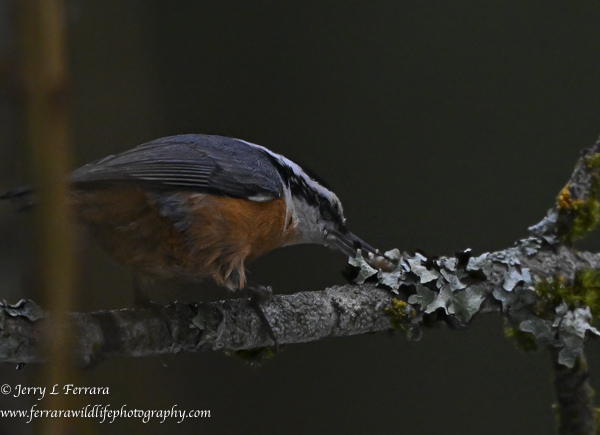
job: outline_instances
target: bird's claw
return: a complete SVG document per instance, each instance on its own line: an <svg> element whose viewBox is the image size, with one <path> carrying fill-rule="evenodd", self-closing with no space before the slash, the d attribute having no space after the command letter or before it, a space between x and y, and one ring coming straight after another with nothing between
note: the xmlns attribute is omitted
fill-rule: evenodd
<svg viewBox="0 0 600 435"><path fill-rule="evenodd" d="M254 308L266 329L269 336L273 342L276 353L279 349L279 342L272 326L273 323L270 317L264 309L264 303L272 297L273 291L271 286L253 286L251 287L247 287L250 297L250 303Z"/></svg>

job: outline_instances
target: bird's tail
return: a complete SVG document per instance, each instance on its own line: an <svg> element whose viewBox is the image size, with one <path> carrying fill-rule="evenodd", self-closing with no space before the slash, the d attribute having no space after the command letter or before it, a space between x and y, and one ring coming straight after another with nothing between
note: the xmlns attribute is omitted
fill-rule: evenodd
<svg viewBox="0 0 600 435"><path fill-rule="evenodd" d="M18 211L23 211L28 209L34 206L37 202L37 198L35 197L34 190L29 186L21 186L10 190L0 195L0 200L8 200L12 202L15 206Z"/></svg>

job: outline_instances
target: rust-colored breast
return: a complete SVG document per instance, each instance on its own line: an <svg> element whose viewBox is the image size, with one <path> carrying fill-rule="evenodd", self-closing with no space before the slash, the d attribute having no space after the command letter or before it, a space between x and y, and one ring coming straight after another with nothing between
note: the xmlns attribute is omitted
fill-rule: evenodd
<svg viewBox="0 0 600 435"><path fill-rule="evenodd" d="M193 223L185 234L191 245L191 249L188 269L190 273L200 270L204 270L203 274L210 274L217 282L230 288L243 288L245 280L244 265L258 257L280 246L293 236L292 230L285 231L286 208L284 199L280 199L264 202L254 202L230 197L205 194L197 194L188 196L186 203L190 207Z"/></svg>
<svg viewBox="0 0 600 435"><path fill-rule="evenodd" d="M141 188L125 184L83 190L75 190L70 193L69 199L77 221L87 228L90 233L116 261L144 274L162 277L174 276L183 272L183 266L190 250L183 235L175 229L168 219L160 216L159 210L156 205Z"/></svg>
<svg viewBox="0 0 600 435"><path fill-rule="evenodd" d="M170 212L185 220L185 228L175 226L174 218L162 209L160 204L162 197L147 193L139 187L124 184L86 190L73 190L70 198L77 220L82 223L116 261L142 273L157 277L196 280L211 276L219 283L232 289L244 287L245 278L244 268L248 262L283 244L293 236L293 230L286 231L286 208L284 199L261 202L255 202L234 198L207 194L177 193L168 194L171 206ZM172 204L178 205L174 213Z"/></svg>

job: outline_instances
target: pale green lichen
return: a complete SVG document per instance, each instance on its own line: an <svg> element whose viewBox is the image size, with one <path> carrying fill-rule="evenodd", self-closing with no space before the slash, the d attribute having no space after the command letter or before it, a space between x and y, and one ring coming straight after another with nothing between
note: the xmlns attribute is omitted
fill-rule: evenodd
<svg viewBox="0 0 600 435"><path fill-rule="evenodd" d="M591 175L591 184L589 194L587 199L573 199L568 184L562 189L557 198L557 208L559 212L558 231L560 236L563 241L568 242L583 238L591 231L595 229L600 221L600 202L598 199L598 194L600 190L600 174L597 172L600 167L600 154L596 153L589 156L585 159L585 163L588 169L592 171Z"/></svg>
<svg viewBox="0 0 600 435"><path fill-rule="evenodd" d="M600 168L600 153L596 153L592 154L586 158L586 165L589 169L593 169Z"/></svg>
<svg viewBox="0 0 600 435"><path fill-rule="evenodd" d="M542 281L535 286L535 290L539 297L539 302L536 306L536 314L543 316L548 311L557 307L563 302L571 309L583 306L589 307L594 320L600 316L600 271L592 269L581 269L576 272L573 283L567 284L565 278L558 276L549 280Z"/></svg>
<svg viewBox="0 0 600 435"><path fill-rule="evenodd" d="M600 335L600 331L592 326L594 318L600 315L600 273L590 269L580 269L571 280L558 276L546 279L533 278L534 285L519 285L509 292L504 291L506 298L502 299L504 311L510 313L510 328L505 331L506 335L515 339L520 348L528 350L550 346L560 348L558 363L571 368L582 354L586 335Z"/></svg>
<svg viewBox="0 0 600 435"><path fill-rule="evenodd" d="M515 344L520 348L525 351L530 351L538 349L535 336L528 332L521 331L511 327L504 327L504 333L505 337L514 340Z"/></svg>
<svg viewBox="0 0 600 435"><path fill-rule="evenodd" d="M416 315L414 309L406 302L393 297L391 305L386 308L385 311L386 314L391 320L393 328L396 329L401 326L406 324Z"/></svg>
<svg viewBox="0 0 600 435"><path fill-rule="evenodd" d="M557 206L559 213L559 225L558 229L563 241L572 241L583 238L588 233L595 229L600 221L600 203L597 197L598 187L595 182L586 201L582 199L573 200L571 196L567 185L561 191L557 199Z"/></svg>

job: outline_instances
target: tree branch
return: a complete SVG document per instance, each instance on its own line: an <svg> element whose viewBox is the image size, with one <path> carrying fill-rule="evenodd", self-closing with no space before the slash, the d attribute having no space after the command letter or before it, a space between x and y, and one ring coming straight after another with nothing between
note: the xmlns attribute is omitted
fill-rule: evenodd
<svg viewBox="0 0 600 435"><path fill-rule="evenodd" d="M152 309L127 309L89 313L72 313L70 327L75 336L75 354L80 364L90 365L104 358L144 356L203 350L238 350L269 346L273 344L256 311L246 298L215 302L188 304L178 302L165 307L157 306ZM392 302L391 294L370 284L333 287L324 291L304 292L288 295L276 295L265 302L264 309L273 319L273 328L281 344L299 343L318 340L327 337L345 336L391 329L391 319L385 312ZM18 363L42 362L47 357L41 353L40 342L47 339L54 320L51 316L44 316L37 310L31 301L22 301L15 306L4 307L5 314L0 345L0 361Z"/></svg>
<svg viewBox="0 0 600 435"><path fill-rule="evenodd" d="M569 368L559 363L558 353L555 349L551 349L550 353L555 374L555 387L557 391L558 403L556 406L559 422L559 435L565 435L588 434L596 434L597 427L596 412L593 405L593 400L594 392L588 383L589 373L587 364L584 354L579 357L574 367Z"/></svg>
<svg viewBox="0 0 600 435"><path fill-rule="evenodd" d="M243 350L274 345L248 298L191 304L177 302L165 307L157 306L152 309L127 309L71 314L69 330L73 333L75 346L74 353L79 364L90 365L104 358L121 357L134 357L204 350ZM410 304L394 304L394 295L387 290L378 288L371 282L359 285L336 286L323 291L303 292L290 295L275 295L264 303L264 310L273 321L272 327L281 344L303 343L329 337L346 336L393 329L394 326L401 325L419 330L422 325L442 322L454 327L462 327L472 319L464 320L469 312L460 310L446 314L443 309L426 312ZM40 343L51 338L50 331L54 331L52 315L45 316L32 301L22 301L15 306L3 304L0 319L0 361L16 363L42 362L47 357L42 354ZM557 250L541 250L531 259L525 255L516 257L536 275L549 277L563 270L567 264L574 268L600 268L600 255L587 253L575 253L565 248ZM507 266L502 263L494 263L488 280L478 280L456 293L481 290L481 302L476 311L500 313L503 305L494 297L494 291L505 291L502 287ZM404 286L395 296L396 301L410 299L409 286ZM487 255L506 258L506 250Z"/></svg>
<svg viewBox="0 0 600 435"><path fill-rule="evenodd" d="M429 257L419 253L411 255L394 250L386 254L396 262L378 258L366 260L359 253L350 262L356 270L355 283L319 291L274 296L263 304L263 309L272 321L272 328L280 344L301 343L320 339L402 328L413 338L419 338L423 327L442 322L454 328L463 328L479 313L501 313L508 319L513 335L524 348L548 347L552 355L555 372L562 434L594 433L596 425L583 349L587 336L600 334L590 323L600 314L600 254L575 251L571 242L593 230L600 220L600 206L597 195L600 185L600 141L590 149L584 150L569 181L560 193L556 204L542 221L529 229L531 237L520 240L511 248L474 257L469 249L449 257ZM74 359L84 365L91 365L105 358L143 356L203 350L227 350L234 351L272 346L272 340L248 299L234 299L217 302L192 304L178 303L146 309L130 309L71 314L67 325L73 335ZM0 362L37 362L46 360L41 344L52 339L56 318L45 316L32 301L22 301L16 305L0 304ZM382 264L381 270L374 269L371 264Z"/></svg>

